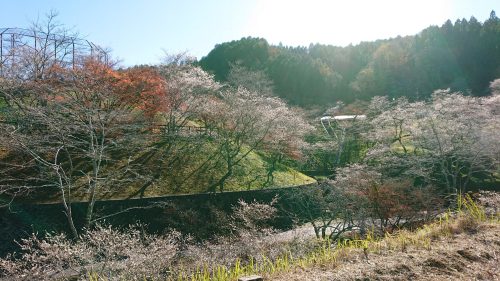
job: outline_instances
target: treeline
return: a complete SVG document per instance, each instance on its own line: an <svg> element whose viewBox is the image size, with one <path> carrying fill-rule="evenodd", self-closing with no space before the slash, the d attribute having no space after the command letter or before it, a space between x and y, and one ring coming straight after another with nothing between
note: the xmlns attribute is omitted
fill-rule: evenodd
<svg viewBox="0 0 500 281"><path fill-rule="evenodd" d="M482 23L475 18L456 20L454 24L450 19L441 26L431 26L416 35L371 42L363 42L355 46L339 47L328 45L312 44L308 47L271 46L265 39L250 37L217 45L210 53L199 62L203 69L213 73L218 81L230 81L231 70L236 66L244 68L251 72L263 72L273 84L275 93L293 103L299 105L333 103L337 101L351 102L357 99L368 100L374 96L388 96L392 98L403 96L413 99L429 98L434 89L452 88L450 90L479 95L487 95L489 82L500 76L500 20L492 10L489 18Z"/></svg>

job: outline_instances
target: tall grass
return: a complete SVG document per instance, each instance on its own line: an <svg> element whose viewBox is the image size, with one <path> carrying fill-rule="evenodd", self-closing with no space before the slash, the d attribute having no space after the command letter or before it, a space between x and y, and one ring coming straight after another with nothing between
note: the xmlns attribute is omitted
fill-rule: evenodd
<svg viewBox="0 0 500 281"><path fill-rule="evenodd" d="M487 217L484 208L473 200L469 194L464 195L466 196L459 195L457 201L457 210L459 214L463 214L464 213L479 222L483 222L487 220Z"/></svg>

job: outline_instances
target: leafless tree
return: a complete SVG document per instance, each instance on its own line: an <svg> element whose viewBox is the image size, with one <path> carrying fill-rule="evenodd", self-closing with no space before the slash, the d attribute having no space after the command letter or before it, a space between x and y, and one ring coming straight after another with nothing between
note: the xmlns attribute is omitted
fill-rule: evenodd
<svg viewBox="0 0 500 281"><path fill-rule="evenodd" d="M213 131L215 136L211 141L216 148L213 155L212 168L222 170L221 175L214 179L212 184L208 186L207 190L212 192L216 190L223 191L225 182L232 177L235 170L248 155L256 150L268 146L277 148L283 144L278 140L283 140L283 136L288 130L301 132L306 129L300 127L305 122L291 126L291 121L298 119L280 98L262 96L257 93L249 91L244 88L240 88L220 92L218 97L209 98L204 104L201 115L204 126Z"/></svg>
<svg viewBox="0 0 500 281"><path fill-rule="evenodd" d="M30 79L44 79L52 70L54 66L66 67L78 57L74 53L79 51L77 44L75 49L75 40L79 35L57 22L58 13L54 11L50 11L42 20L38 19L26 30L14 37L13 47L9 51L10 59L8 67L4 67L4 76L23 80Z"/></svg>
<svg viewBox="0 0 500 281"><path fill-rule="evenodd" d="M428 101L410 102L406 100L398 100L391 102L386 99L377 98L372 101L372 108L384 108L371 121L373 129L366 135L377 143L368 153L368 160L396 171L417 177L425 178L430 182L444 186L447 193L452 194L459 192L465 192L473 177L491 177L498 165L498 134L499 128L498 119L498 96L482 97L476 97L464 96L459 93L450 93L448 89L434 92L432 100Z"/></svg>
<svg viewBox="0 0 500 281"><path fill-rule="evenodd" d="M328 182L323 182L318 186L314 186L300 189L288 194L287 202L290 202L290 215L299 223L311 223L317 238L337 240L344 234L357 228L360 222L359 202L352 196Z"/></svg>
<svg viewBox="0 0 500 281"><path fill-rule="evenodd" d="M23 190L44 189L43 194L55 194L63 205L73 236L77 236L72 209L72 202L82 200L88 203L85 218L85 225L90 226L94 220L94 205L98 196L115 188L121 188L142 175L136 172L135 166L139 166L134 160L143 143L147 138L143 135L141 114L134 107L129 96L117 90L109 76L110 68L90 59L82 69L60 71L57 79L26 82L8 92L10 100L15 101L10 113L11 123L3 126L6 133L3 137L9 140L7 150L18 157L15 161L5 164L2 173L11 175L0 180L0 186L3 192L13 196L11 191L14 185ZM17 95L17 91L24 91L24 95ZM32 97L33 102L25 96ZM19 175L19 169L24 172Z"/></svg>

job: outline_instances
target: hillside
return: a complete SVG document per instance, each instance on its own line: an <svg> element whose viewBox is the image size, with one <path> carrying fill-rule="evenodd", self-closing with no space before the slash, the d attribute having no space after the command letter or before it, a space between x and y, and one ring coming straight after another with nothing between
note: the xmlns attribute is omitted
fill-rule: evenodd
<svg viewBox="0 0 500 281"><path fill-rule="evenodd" d="M98 60L90 59L79 69L59 69L62 79L45 78L25 81L10 79L0 80L0 92L8 102L0 117L7 121L0 124L5 134L0 135L0 194L7 202L13 197L23 197L38 202L102 200L255 189L299 185L315 181L280 164L283 160L300 157L301 138L309 131L309 125L283 101L238 87L224 87L197 66L190 65L163 65L155 67L135 67L124 70L115 69ZM37 101L32 105L30 97Z"/></svg>
<svg viewBox="0 0 500 281"><path fill-rule="evenodd" d="M277 95L297 105L311 105L332 104L338 101L350 103L357 99L367 100L374 96L382 96L387 95L392 98L402 96L412 99L421 99L429 97L434 90L450 88L454 91L460 91L480 96L488 94L489 83L500 76L500 20L492 10L490 17L483 22L479 22L476 18L451 20L446 21L442 26L430 26L414 36L400 37L340 47L318 44L312 44L307 47L294 47L270 45L264 38L247 38L219 44L206 56L200 60L200 65L207 71L212 72L219 81L227 81L234 78L231 72L235 65L247 69L252 72L263 72L274 86Z"/></svg>
<svg viewBox="0 0 500 281"><path fill-rule="evenodd" d="M16 5L32 23L20 25L14 12L0 27L0 280L111 280L221 281L260 280L500 280L500 19L491 8L497 3L472 3L446 3L355 3L328 1L295 1L247 3L172 4L159 2L136 9L102 5L99 27L87 23L96 5L67 6L70 27L59 21L58 12L52 9L40 19L41 5ZM89 41L92 37L115 43L116 51ZM154 62L151 58L158 43L165 45L164 54ZM444 17L461 17L472 11L483 18L448 20ZM168 53L178 44L188 44L190 52ZM243 37L253 33L266 38ZM124 46L129 51L114 53ZM37 9L31 17L29 7Z"/></svg>
<svg viewBox="0 0 500 281"><path fill-rule="evenodd" d="M376 254L370 254L366 260L361 249L336 266L332 266L305 268L299 268L291 272L277 276L273 276L272 280L282 281L309 280L457 280L500 280L500 272L498 268L500 251L500 225L492 224L481 228L477 233L462 233L446 237L441 237L434 241L430 249L411 249L404 251L398 249Z"/></svg>
<svg viewBox="0 0 500 281"><path fill-rule="evenodd" d="M211 179L219 177L225 172L219 168L213 168L209 170L193 173L194 170L199 168L206 159L206 155L215 148L205 144L204 154L184 155L187 160L176 170L169 170L160 166L162 154L158 153L141 164L144 170L154 171L156 169L162 169L161 175L146 181L135 181L118 186L102 189L97 194L97 200L139 198L155 197L171 195L205 193L210 191L206 188L211 184ZM273 181L269 180L267 175L270 164L263 153L249 152L235 169L234 174L226 181L224 191L254 190L259 189L287 187L314 183L316 180L298 171L279 163L273 173ZM21 201L52 202L60 202L60 196L57 189L46 187L31 192ZM74 190L72 196L74 201L85 201L88 196L86 192L83 177L78 180L81 187ZM0 144L0 158L4 161L12 156ZM138 155L137 159L145 156Z"/></svg>
<svg viewBox="0 0 500 281"><path fill-rule="evenodd" d="M153 197L180 194L193 194L210 192L206 189L211 184L210 180L220 175L223 171L215 169L200 173L193 177L183 176L183 183L176 182L176 177L172 174L179 173L177 176L181 176L182 171L187 174L195 169L204 158L200 156L190 160L183 165L181 169L174 171L167 171L160 177L149 184L142 183L138 184L130 185L122 189L114 190L103 190L103 193L99 194L99 199L119 199L132 198ZM233 176L229 178L225 184L224 191L231 191L250 190L281 187L287 187L314 183L314 179L284 165L280 164L274 173L274 182L266 182L267 176L267 168L269 164L267 160L257 152L252 152L245 157L237 168ZM156 162L154 160L148 164L152 165ZM85 194L81 194L82 200Z"/></svg>

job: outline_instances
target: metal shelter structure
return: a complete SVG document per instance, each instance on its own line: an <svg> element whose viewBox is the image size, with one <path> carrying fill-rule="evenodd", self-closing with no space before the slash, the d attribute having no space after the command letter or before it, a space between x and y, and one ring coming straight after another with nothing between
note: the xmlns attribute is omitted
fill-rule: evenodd
<svg viewBox="0 0 500 281"><path fill-rule="evenodd" d="M10 75L9 71L15 70L22 73L25 78L29 78L29 76L37 77L43 74L44 68L56 64L66 68L74 68L82 62L81 59L84 57L92 56L108 64L108 53L101 47L87 40L62 34L49 34L33 30L17 28L0 28L0 77L5 77Z"/></svg>
<svg viewBox="0 0 500 281"><path fill-rule="evenodd" d="M346 121L350 121L361 120L366 119L366 115L337 115L335 116L324 116L320 118L320 120L321 124L328 135L330 135L335 134L335 130L339 130L339 129L344 132L345 130L345 126L340 125Z"/></svg>

